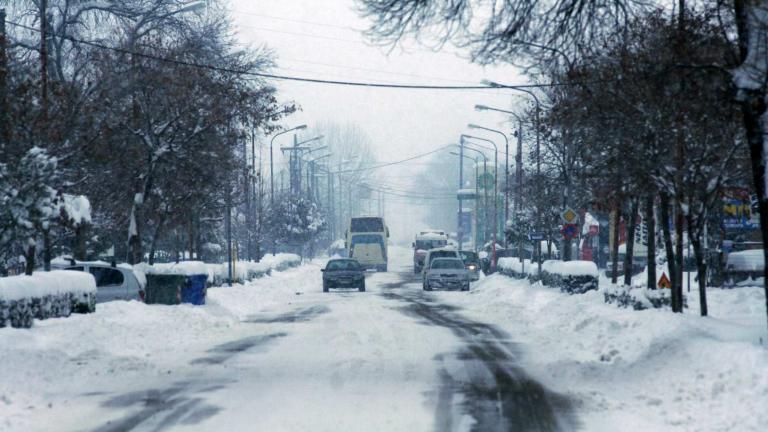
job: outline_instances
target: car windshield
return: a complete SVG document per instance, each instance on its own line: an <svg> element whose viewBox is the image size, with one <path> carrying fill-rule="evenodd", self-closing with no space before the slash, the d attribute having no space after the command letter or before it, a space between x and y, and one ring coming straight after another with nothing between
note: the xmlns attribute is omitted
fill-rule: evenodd
<svg viewBox="0 0 768 432"><path fill-rule="evenodd" d="M438 259L433 262L431 268L434 269L460 269L464 268L463 261L456 259Z"/></svg>
<svg viewBox="0 0 768 432"><path fill-rule="evenodd" d="M478 257L477 253L469 251L460 251L459 253L461 257L464 262L473 262L478 260Z"/></svg>
<svg viewBox="0 0 768 432"><path fill-rule="evenodd" d="M334 260L328 262L326 269L329 270L358 270L360 267L358 262L354 260Z"/></svg>

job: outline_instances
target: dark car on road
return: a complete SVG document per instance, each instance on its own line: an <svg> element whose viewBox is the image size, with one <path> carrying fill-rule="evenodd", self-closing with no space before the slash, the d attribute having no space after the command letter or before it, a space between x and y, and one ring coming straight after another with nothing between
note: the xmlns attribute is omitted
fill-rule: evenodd
<svg viewBox="0 0 768 432"><path fill-rule="evenodd" d="M364 270L356 259L330 259L323 271L323 291L328 292L330 288L357 288L361 292L365 291L365 283Z"/></svg>
<svg viewBox="0 0 768 432"><path fill-rule="evenodd" d="M471 280L474 281L480 280L479 279L481 268L481 264L479 256L476 252L470 251L460 250L459 254L467 269Z"/></svg>

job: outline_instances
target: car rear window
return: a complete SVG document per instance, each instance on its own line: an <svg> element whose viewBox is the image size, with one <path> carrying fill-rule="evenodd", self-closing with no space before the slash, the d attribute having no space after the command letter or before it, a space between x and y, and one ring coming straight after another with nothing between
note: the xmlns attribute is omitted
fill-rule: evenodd
<svg viewBox="0 0 768 432"><path fill-rule="evenodd" d="M336 261L332 261L328 262L326 269L329 270L356 270L360 269L358 261L348 260L338 260Z"/></svg>
<svg viewBox="0 0 768 432"><path fill-rule="evenodd" d="M456 259L438 259L433 262L431 268L434 269L460 269L464 268L463 261Z"/></svg>
<svg viewBox="0 0 768 432"><path fill-rule="evenodd" d="M95 278L97 287L105 286L120 285L123 283L124 279L123 274L118 270L110 268L98 267L90 267L89 271Z"/></svg>

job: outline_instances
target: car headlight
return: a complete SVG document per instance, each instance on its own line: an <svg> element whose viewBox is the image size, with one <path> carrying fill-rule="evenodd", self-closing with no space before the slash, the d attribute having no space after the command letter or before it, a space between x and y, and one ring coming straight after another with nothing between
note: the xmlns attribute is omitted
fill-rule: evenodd
<svg viewBox="0 0 768 432"><path fill-rule="evenodd" d="M471 264L467 266L468 270L469 270L473 271L477 269L477 266L473 264Z"/></svg>

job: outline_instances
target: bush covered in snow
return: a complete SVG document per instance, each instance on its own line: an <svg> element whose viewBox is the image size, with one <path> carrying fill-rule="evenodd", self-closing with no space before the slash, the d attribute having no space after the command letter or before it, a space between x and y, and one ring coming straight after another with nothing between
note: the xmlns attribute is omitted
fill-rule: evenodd
<svg viewBox="0 0 768 432"><path fill-rule="evenodd" d="M522 263L518 257L503 257L498 259L497 266L500 272L505 275L518 279L530 278L534 280L538 279L538 266L536 262L533 262L529 259L525 259Z"/></svg>
<svg viewBox="0 0 768 432"><path fill-rule="evenodd" d="M207 275L207 282L209 286L220 286L225 284L228 278L228 263L205 263L201 261L183 261L178 263L159 263L151 266L143 263L134 266L134 273L153 274L182 275L186 276L195 275ZM259 262L245 261L234 262L232 279L234 283L242 283L268 275L273 271L281 271L300 265L301 259L297 254L279 253L274 256L266 254Z"/></svg>
<svg viewBox="0 0 768 432"><path fill-rule="evenodd" d="M89 273L69 271L55 271L51 272L38 272L30 276L16 276L0 278L0 328L8 326L20 328L28 328L32 326L33 318L40 319L59 317L66 317L73 313L89 313L95 311L96 297L96 285L94 277Z"/></svg>
<svg viewBox="0 0 768 432"><path fill-rule="evenodd" d="M597 290L599 277L597 266L593 261L569 261L565 262L557 260L547 260L542 265L541 281L544 285L559 288L560 290L571 294L584 293L590 290Z"/></svg>
<svg viewBox="0 0 768 432"><path fill-rule="evenodd" d="M635 310L656 309L667 307L671 307L671 291L663 289L657 290L650 290L644 287L632 288L624 286L614 286L606 289L603 293L605 302L626 308L631 307Z"/></svg>

